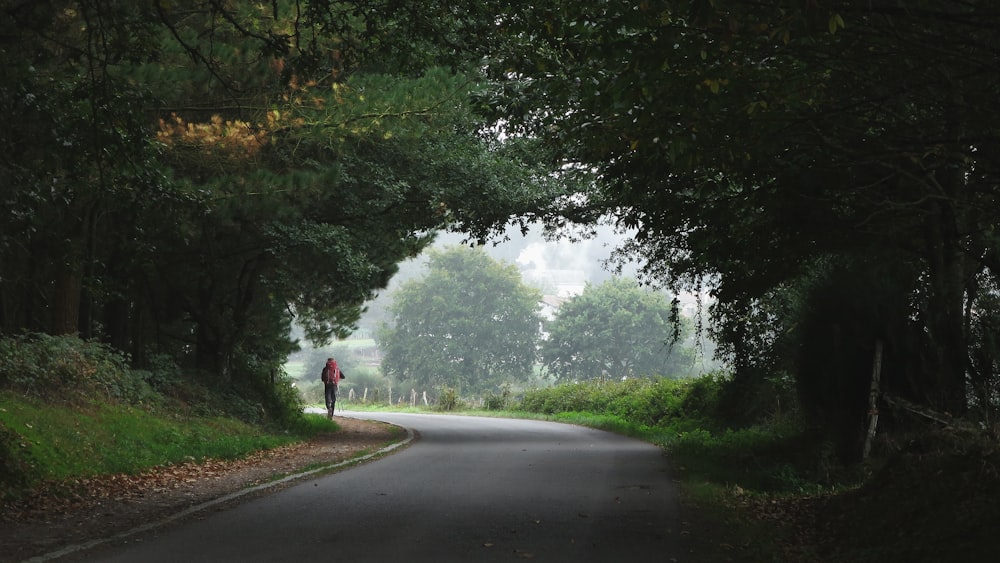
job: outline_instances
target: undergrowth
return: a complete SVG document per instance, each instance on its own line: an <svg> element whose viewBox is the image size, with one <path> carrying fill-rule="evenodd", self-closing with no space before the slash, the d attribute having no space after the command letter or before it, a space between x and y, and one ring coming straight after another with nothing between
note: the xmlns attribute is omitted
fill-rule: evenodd
<svg viewBox="0 0 1000 563"><path fill-rule="evenodd" d="M728 381L724 374L712 374L694 380L639 380L567 385L528 392L520 404L524 411L536 416L613 431L660 445L669 455L685 501L685 517L697 529L687 541L698 543L691 556L697 561L737 560L742 561L786 561L786 538L795 534L794 518L784 522L759 518L758 506L776 507L788 500L838 491L851 486L855 477L835 462L827 447L805 432L794 411L776 412L754 424L738 427L727 425L721 413L721 399ZM785 407L792 402L782 397Z"/></svg>
<svg viewBox="0 0 1000 563"><path fill-rule="evenodd" d="M518 398L506 387L483 403L485 410L474 410L453 392L443 408L404 407L405 411L541 418L603 429L642 439L664 447L680 483L688 517L704 538L700 561L885 561L904 554L907 561L994 560L1000 543L989 524L1000 518L994 500L1000 489L1000 451L995 438L978 441L955 435L922 432L902 444L876 446L874 460L847 468L840 464L832 446L806 428L797 415L792 389L775 386L779 408L738 425L727 423L722 408L729 381L723 373L688 380L648 379L567 385L528 391ZM236 457L336 428L322 416L303 416L293 388L279 380L269 392L249 373L240 389L219 385L165 362L146 371L130 370L124 359L102 346L65 337L28 336L0 341L0 497L18 496L40 483L102 473L131 472L193 459ZM348 406L368 410L401 410L397 407Z"/></svg>
<svg viewBox="0 0 1000 563"><path fill-rule="evenodd" d="M565 385L530 391L521 399L520 408L527 412L549 415L555 419L609 430L643 439L661 445L687 474L694 478L722 486L737 485L745 489L767 493L817 490L841 484L847 476L817 442L803 430L793 413L770 417L753 425L737 428L727 426L717 412L719 400L728 381L724 374L716 373L693 379L638 379L621 382L601 382Z"/></svg>
<svg viewBox="0 0 1000 563"><path fill-rule="evenodd" d="M336 429L336 424L321 417L303 416L299 398L288 382L279 380L267 385L251 373L239 375L250 385L221 385L198 373L185 373L170 362L158 361L148 370L131 370L125 358L104 345L66 336L32 335L0 339L0 499L21 496L39 485L101 474L136 473L153 467L209 458L232 459Z"/></svg>
<svg viewBox="0 0 1000 563"><path fill-rule="evenodd" d="M782 409L743 426L729 426L720 412L726 378L715 375L687 381L664 380L570 385L529 392L520 405L533 415L610 430L660 444L668 453L679 481L691 525L703 540L696 561L772 561L840 563L895 561L995 561L1000 551L1000 538L993 529L1000 516L995 499L1000 490L1000 448L995 435L913 425L909 436L883 430L867 463L844 465L836 455L834 446L799 420L791 392L781 397Z"/></svg>

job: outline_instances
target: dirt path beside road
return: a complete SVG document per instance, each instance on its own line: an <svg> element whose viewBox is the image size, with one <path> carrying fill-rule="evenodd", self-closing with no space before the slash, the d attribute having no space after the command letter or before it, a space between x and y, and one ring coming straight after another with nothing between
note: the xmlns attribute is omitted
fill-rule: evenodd
<svg viewBox="0 0 1000 563"><path fill-rule="evenodd" d="M0 562L17 562L58 550L63 547L108 537L158 521L206 502L292 474L353 459L407 437L402 429L386 424L336 416L340 431L318 437L308 442L277 448L235 461L215 460L162 467L139 475L114 475L83 479L71 484L77 490L67 495L66 487L46 489L16 503L0 504Z"/></svg>

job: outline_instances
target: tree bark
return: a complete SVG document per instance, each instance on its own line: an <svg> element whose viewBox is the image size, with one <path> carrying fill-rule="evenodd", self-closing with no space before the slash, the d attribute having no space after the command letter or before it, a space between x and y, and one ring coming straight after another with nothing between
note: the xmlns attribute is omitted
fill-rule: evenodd
<svg viewBox="0 0 1000 563"><path fill-rule="evenodd" d="M56 276L52 304L51 330L53 334L68 335L78 334L82 284L82 276L70 266L59 271Z"/></svg>
<svg viewBox="0 0 1000 563"><path fill-rule="evenodd" d="M868 428L862 452L862 460L867 459L870 453L871 447L876 433L879 415L878 408L878 401L880 393L881 377L883 354L883 344L880 339L876 339L873 360L872 376L869 395L868 424Z"/></svg>
<svg viewBox="0 0 1000 563"><path fill-rule="evenodd" d="M88 231L89 221L83 218L71 218L66 222L71 225L63 254L54 257L58 261L54 277L54 286L50 304L50 332L54 334L67 335L76 335L80 333L79 328L85 266L88 254L85 235ZM70 210L86 217L85 211L78 206Z"/></svg>
<svg viewBox="0 0 1000 563"><path fill-rule="evenodd" d="M961 414L966 408L965 380L967 364L967 347L964 318L964 291L965 255L961 248L955 211L949 199L934 204L929 219L928 238L929 244L928 253L930 294L928 298L926 323L932 356L933 365L927 366L925 377L925 394L927 405L954 415Z"/></svg>

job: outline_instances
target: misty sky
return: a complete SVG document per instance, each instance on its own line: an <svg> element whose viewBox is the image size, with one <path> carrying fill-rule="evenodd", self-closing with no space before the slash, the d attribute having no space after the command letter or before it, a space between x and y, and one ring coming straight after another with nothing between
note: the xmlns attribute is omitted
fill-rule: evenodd
<svg viewBox="0 0 1000 563"><path fill-rule="evenodd" d="M544 292L556 294L558 288L553 287L553 283L562 284L561 294L571 290L571 286L577 286L575 293L579 292L585 283L598 284L612 277L612 273L606 270L604 264L614 249L626 236L616 233L612 226L597 227L598 237L574 241L567 240L545 241L541 227L534 226L525 237L515 228L508 229L507 234L510 240L494 245L490 243L483 247L492 258L519 266L525 283L540 287ZM369 307L374 311L382 309L385 303L377 303L384 299L402 282L412 278L422 276L426 271L426 257L422 256L401 264L399 273L394 277L389 286ZM441 233L433 246L437 248L461 244L464 235L451 233ZM623 270L623 275L636 277L637 266L633 264Z"/></svg>

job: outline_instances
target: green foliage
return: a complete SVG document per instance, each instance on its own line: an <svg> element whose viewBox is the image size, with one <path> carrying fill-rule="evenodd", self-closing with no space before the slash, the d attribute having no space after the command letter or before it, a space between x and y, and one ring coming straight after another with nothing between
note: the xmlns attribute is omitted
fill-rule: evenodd
<svg viewBox="0 0 1000 563"><path fill-rule="evenodd" d="M185 416L175 411L169 416L160 416L146 409L99 403L82 408L73 408L30 400L4 390L0 395L0 449L6 454L0 470L0 496L17 495L43 482L59 482L71 478L110 473L136 473L152 467L208 458L236 458L261 449L272 448L315 433L314 425L303 422L290 429L296 433L266 434L257 426L218 416ZM329 430L332 423L327 422L322 429Z"/></svg>
<svg viewBox="0 0 1000 563"><path fill-rule="evenodd" d="M290 379L268 365L254 362L252 355L243 356L236 381L226 384L200 372L183 373L169 357L156 357L149 370L130 370L125 358L109 346L68 336L51 336L43 334L28 334L23 336L0 339L0 389L13 391L22 396L48 401L58 405L82 406L96 402L113 403L145 408L154 411L166 408L170 404L197 416L228 415L249 423L266 424L282 427L296 424L301 417L302 402Z"/></svg>
<svg viewBox="0 0 1000 563"><path fill-rule="evenodd" d="M0 495L17 495L45 481L58 481L72 477L118 472L133 473L154 466L208 457L231 458L331 429L328 422L322 429L302 415L302 402L290 379L262 364L247 361L238 368L241 378L226 386L210 375L183 372L168 357L158 357L149 371L128 369L125 358L107 346L73 337L29 334L0 340Z"/></svg>
<svg viewBox="0 0 1000 563"><path fill-rule="evenodd" d="M967 408L966 377L971 353L979 346L968 331L976 306L965 306L995 291L998 272L996 187L999 173L992 158L1000 112L990 101L1000 86L992 59L1000 43L1000 16L979 4L929 0L917 10L899 10L895 2L799 3L664 1L635 5L588 1L506 6L496 18L504 23L502 37L490 36L479 43L487 74L495 81L481 94L479 107L511 131L541 139L558 150L562 162L594 170L599 179L552 223L576 220L588 223L605 211L637 234L620 252L645 263L645 274L678 289L711 290L725 318L719 323L739 379L759 361L758 382L783 351L755 347L757 329L767 341L776 327L794 327L802 318L757 315L774 294L792 290L822 261L850 264L873 256L890 270L913 275L893 287L892 303L910 301L919 314L897 310L891 324L914 322L923 338L897 342L905 355L923 358L902 378L887 382L897 394L910 391L895 384L916 381L921 400L942 411L961 413ZM847 354L858 357L866 351L856 347Z"/></svg>
<svg viewBox="0 0 1000 563"><path fill-rule="evenodd" d="M286 338L293 315L316 343L349 333L356 323L363 303L386 285L398 262L419 253L437 229L456 228L483 238L514 214L528 213L561 190L530 153L510 150L479 134L484 125L466 103L475 79L431 62L444 53L421 40L420 56L403 48L397 10L365 3L317 1L298 11L285 2L140 5L119 0L95 0L6 10L0 40L0 99L12 119L0 135L0 258L5 268L0 283L0 329L5 335L28 331L96 338L130 354L129 363L153 373L152 362L163 354L178 365L214 374L224 384L234 381L275 382L275 370L294 347ZM431 66L412 67L400 63L413 57ZM247 418L258 407L239 408Z"/></svg>
<svg viewBox="0 0 1000 563"><path fill-rule="evenodd" d="M835 462L822 456L822 450L809 438L804 439L800 430L792 426L758 426L743 429L714 432L698 429L679 433L668 441L670 452L684 469L685 478L707 481L722 486L735 484L753 493L804 492L817 492L826 487L840 484L847 474L830 472Z"/></svg>
<svg viewBox="0 0 1000 563"><path fill-rule="evenodd" d="M637 379L620 382L598 381L585 383L565 384L549 388L527 391L521 401L520 408L528 412L551 414L570 412L586 412L618 417L640 427L666 427L677 423L697 425L702 424L712 428L718 396L728 379L718 373L688 380L658 379Z"/></svg>
<svg viewBox="0 0 1000 563"><path fill-rule="evenodd" d="M694 353L686 341L691 331L690 322L678 316L676 308L662 293L640 287L634 280L615 278L596 286L588 285L581 295L571 298L561 305L555 319L545 324L548 335L542 342L540 353L542 364L561 381L601 379L657 375L675 377L686 375L691 371Z"/></svg>
<svg viewBox="0 0 1000 563"><path fill-rule="evenodd" d="M7 428L7 423L0 418L0 498L4 498L10 494L26 490L30 487L34 479L31 474L32 468L38 465L30 452L26 451L25 444L17 433ZM7 407L0 405L0 413L6 412Z"/></svg>
<svg viewBox="0 0 1000 563"><path fill-rule="evenodd" d="M27 334L16 337L0 339L0 388L13 389L27 396L63 403L80 402L95 396L137 404L156 401L157 396L154 392L156 381L153 372L129 370L125 357L109 347L95 342L82 341L75 337L38 334Z"/></svg>
<svg viewBox="0 0 1000 563"><path fill-rule="evenodd" d="M731 428L721 416L722 401L734 381L722 374L710 374L690 380L635 380L623 382L597 382L589 384L566 384L527 392L518 407L523 411L550 415L561 421L587 425L646 439L667 448L687 479L704 480L724 486L735 484L754 492L787 492L814 491L857 477L843 470L821 439L803 431L797 418L790 416L774 417L759 424L737 429Z"/></svg>
<svg viewBox="0 0 1000 563"><path fill-rule="evenodd" d="M979 285L984 289L976 296L974 308L970 311L969 332L971 344L969 374L971 393L971 405L980 420L996 420L1000 410L1000 380L993 376L1000 372L1000 287L996 279L982 279L988 277L980 275Z"/></svg>
<svg viewBox="0 0 1000 563"><path fill-rule="evenodd" d="M538 337L540 293L522 283L516 266L495 262L481 249L454 247L443 251L435 251L430 254L429 272L424 278L408 281L395 293L390 308L394 324L382 328L378 336L384 355L382 367L385 373L408 385L438 388L452 387L468 393L489 389L531 373Z"/></svg>
<svg viewBox="0 0 1000 563"><path fill-rule="evenodd" d="M436 405L438 410L449 412L458 410L463 407L463 403L458 394L457 390L448 386L447 388L443 389Z"/></svg>
<svg viewBox="0 0 1000 563"><path fill-rule="evenodd" d="M511 387L510 383L504 383L500 388L499 394L493 391L488 392L484 397L484 408L489 411L503 411L508 409L513 403Z"/></svg>

